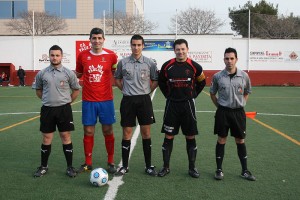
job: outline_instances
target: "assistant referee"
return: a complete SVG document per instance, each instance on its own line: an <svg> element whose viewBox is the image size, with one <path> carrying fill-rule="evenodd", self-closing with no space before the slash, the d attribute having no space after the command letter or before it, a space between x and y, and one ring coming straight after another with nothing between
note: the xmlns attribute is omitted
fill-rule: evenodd
<svg viewBox="0 0 300 200"><path fill-rule="evenodd" d="M62 49L58 45L54 45L49 50L50 66L38 72L35 78L35 82L32 87L32 88L36 90L36 94L42 101L40 121L40 130L42 133L41 158L41 164L34 173L34 177L40 177L46 174L48 170L48 161L51 151L51 144L57 127L59 131L60 137L63 144L63 150L67 164L66 174L70 177L75 177L77 173L76 172L72 165L73 151L73 147L71 139L71 132L74 128L72 109L70 104L76 99L79 94L80 85L74 72L61 64L63 53Z"/></svg>
<svg viewBox="0 0 300 200"><path fill-rule="evenodd" d="M225 146L229 129L230 129L231 134L235 139L238 154L242 168L241 178L242 177L248 180L255 181L256 179L247 168L247 155L245 142L246 132L246 117L244 109L249 95L251 92L251 83L247 73L237 68L236 64L238 60L237 51L233 48L227 48L224 53L224 57L225 69L217 73L213 76L210 91L211 98L217 109L215 116L214 134L218 134L218 138L215 150L217 169L215 173L215 180L222 180L224 176L222 165L225 150ZM216 95L218 92L218 98Z"/></svg>

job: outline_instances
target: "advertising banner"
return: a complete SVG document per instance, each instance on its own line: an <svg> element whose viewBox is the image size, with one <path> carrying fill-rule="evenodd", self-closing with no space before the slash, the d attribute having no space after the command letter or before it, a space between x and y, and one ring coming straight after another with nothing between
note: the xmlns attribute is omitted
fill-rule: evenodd
<svg viewBox="0 0 300 200"><path fill-rule="evenodd" d="M174 41L172 40L145 40L145 44L144 51L173 51L173 47Z"/></svg>

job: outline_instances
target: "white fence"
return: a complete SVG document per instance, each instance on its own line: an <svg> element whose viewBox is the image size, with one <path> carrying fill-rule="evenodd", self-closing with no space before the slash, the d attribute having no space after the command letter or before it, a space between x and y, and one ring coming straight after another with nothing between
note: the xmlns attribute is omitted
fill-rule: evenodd
<svg viewBox="0 0 300 200"><path fill-rule="evenodd" d="M219 70L224 68L223 57L225 48L232 47L237 49L239 61L238 65L241 69L248 70L262 70L266 71L270 70L281 71L300 71L300 40L269 40L236 38L231 35L180 35L176 38L183 38L187 40L189 44L189 56L203 66L205 70ZM88 35L84 36L0 36L0 63L13 63L17 68L20 64L26 70L39 70L49 65L49 61L48 52L50 47L55 44L61 46L64 52L63 64L71 69L75 69L76 63L76 54L84 49L89 48ZM143 52L143 55L150 57L156 60L159 68L167 60L175 56L171 45L175 39L175 35L143 35L146 42L146 47ZM115 51L120 59L131 54L130 41L131 35L107 35L104 47Z"/></svg>

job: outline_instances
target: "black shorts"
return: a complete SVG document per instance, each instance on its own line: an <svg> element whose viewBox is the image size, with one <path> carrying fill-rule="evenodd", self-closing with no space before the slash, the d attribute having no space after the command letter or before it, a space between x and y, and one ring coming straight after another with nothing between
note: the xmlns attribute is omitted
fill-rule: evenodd
<svg viewBox="0 0 300 200"><path fill-rule="evenodd" d="M136 118L138 119L138 123L141 125L149 125L155 123L155 120L153 111L152 102L150 96L151 95L136 95L134 96L123 96L122 100L121 101L120 111L121 115L121 126L124 127L132 127L136 126Z"/></svg>
<svg viewBox="0 0 300 200"><path fill-rule="evenodd" d="M179 102L167 100L166 103L164 117L161 132L170 135L177 135L179 131L180 126L183 134L187 136L197 135L198 133L197 125L197 121L195 113L195 104L194 100L190 99L192 100L181 101Z"/></svg>
<svg viewBox="0 0 300 200"><path fill-rule="evenodd" d="M43 133L51 133L55 131L56 131L56 125L60 133L61 132L74 131L74 125L73 120L72 109L70 104L66 104L66 105L55 107L42 106L41 108L40 127L40 131Z"/></svg>
<svg viewBox="0 0 300 200"><path fill-rule="evenodd" d="M219 106L216 112L215 116L215 120L214 133L223 138L228 136L228 130L230 129L231 136L235 137L236 138L244 139L246 136L246 117L245 112L243 108L233 109L228 108L220 106Z"/></svg>

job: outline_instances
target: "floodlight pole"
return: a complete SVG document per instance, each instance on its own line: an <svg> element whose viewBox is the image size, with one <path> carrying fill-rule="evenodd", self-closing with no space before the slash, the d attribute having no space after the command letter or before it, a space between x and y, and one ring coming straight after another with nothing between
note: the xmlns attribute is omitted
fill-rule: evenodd
<svg viewBox="0 0 300 200"><path fill-rule="evenodd" d="M176 18L175 31L175 39L177 39L177 31L178 27L177 20L177 8L176 11L176 16L175 20Z"/></svg>
<svg viewBox="0 0 300 200"><path fill-rule="evenodd" d="M106 27L105 16L105 10L103 10L103 25L104 35L106 31Z"/></svg>
<svg viewBox="0 0 300 200"><path fill-rule="evenodd" d="M32 62L33 66L33 71L35 71L35 43L34 39L35 31L35 14L33 10L32 13L32 52L33 56L32 54L33 60L33 64Z"/></svg>
<svg viewBox="0 0 300 200"><path fill-rule="evenodd" d="M250 36L251 38L250 33L251 35L250 26L251 28L250 24L251 22L250 15L251 17L251 12L249 8L248 19L248 73L250 70Z"/></svg>
<svg viewBox="0 0 300 200"><path fill-rule="evenodd" d="M114 20L114 16L115 18L114 14L115 10L114 5L115 7L114 2L116 1L113 0L113 35L115 31L114 28L115 30Z"/></svg>

